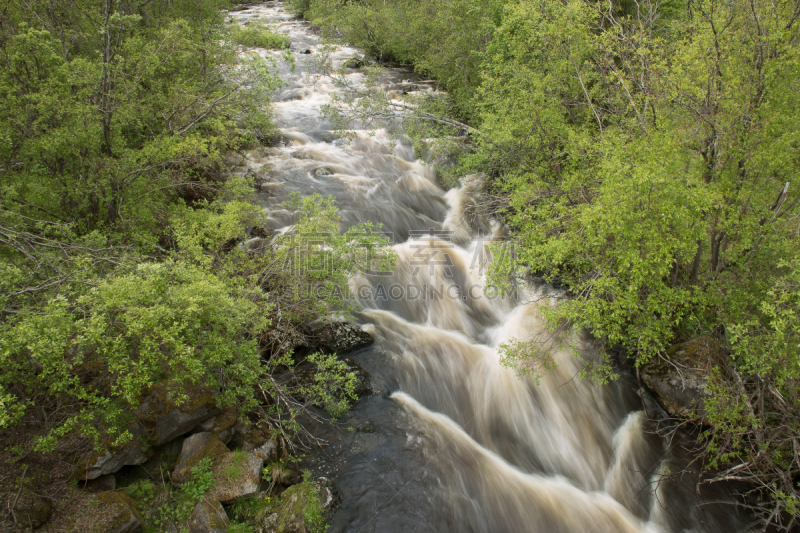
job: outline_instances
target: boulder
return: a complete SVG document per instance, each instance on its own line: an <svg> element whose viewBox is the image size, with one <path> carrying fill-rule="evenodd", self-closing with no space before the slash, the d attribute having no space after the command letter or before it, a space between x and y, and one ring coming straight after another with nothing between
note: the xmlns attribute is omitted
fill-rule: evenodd
<svg viewBox="0 0 800 533"><path fill-rule="evenodd" d="M235 408L228 408L221 413L200 424L197 428L205 432L209 432L217 434L219 440L226 444L230 441L234 434L236 422L239 414Z"/></svg>
<svg viewBox="0 0 800 533"><path fill-rule="evenodd" d="M154 445L158 446L190 431L201 423L218 414L223 410L216 406L216 399L214 393L206 388L198 387L191 387L183 391L188 397L185 401L179 402L169 393L158 387L144 398L137 411L138 418L151 433L150 437Z"/></svg>
<svg viewBox="0 0 800 533"><path fill-rule="evenodd" d="M371 344L373 341L372 337L359 326L349 322L326 322L316 327L312 328L312 332L308 336L321 348L331 353L341 354Z"/></svg>
<svg viewBox="0 0 800 533"><path fill-rule="evenodd" d="M76 472L74 478L84 480L93 480L105 475L115 473L124 466L144 464L148 458L142 446L138 442L138 438L120 447L109 447L98 453L93 453L89 458L84 467L79 468Z"/></svg>
<svg viewBox="0 0 800 533"><path fill-rule="evenodd" d="M327 513L323 505L323 496L320 492L320 488L317 483L305 482L291 486L283 492L272 513L266 515L258 524L255 530L259 533L264 533L278 531L282 533L310 533L319 529L323 525Z"/></svg>
<svg viewBox="0 0 800 533"><path fill-rule="evenodd" d="M215 459L230 452L226 445L220 441L218 437L215 433L207 432L201 432L190 436L184 440L182 448L172 475L172 481L175 483L181 483L189 479L192 470L203 458L208 457Z"/></svg>
<svg viewBox="0 0 800 533"><path fill-rule="evenodd" d="M717 342L709 337L700 337L690 341L674 345L668 349L665 358L653 359L641 367L640 376L645 385L652 391L661 407L672 417L695 420L707 424L705 405L706 399L710 397L709 383L715 367L725 367L726 357Z"/></svg>
<svg viewBox="0 0 800 533"><path fill-rule="evenodd" d="M252 450L252 453L266 462L270 459L275 452L277 448L275 441L270 439L260 446L259 446Z"/></svg>
<svg viewBox="0 0 800 533"><path fill-rule="evenodd" d="M222 503L228 504L240 498L256 494L258 491L264 459L256 454L238 451L224 454L217 457L212 471L215 481L214 488L209 495Z"/></svg>
<svg viewBox="0 0 800 533"><path fill-rule="evenodd" d="M327 167L320 167L313 170L313 175L317 177L323 177L330 176L334 174L334 172L331 168Z"/></svg>
<svg viewBox="0 0 800 533"><path fill-rule="evenodd" d="M105 509L99 510L98 514L107 516L111 514L111 524L106 533L136 533L142 531L142 517L138 510L136 502L127 494L120 492L103 492L96 495L97 499Z"/></svg>
<svg viewBox="0 0 800 533"><path fill-rule="evenodd" d="M25 526L31 529L35 529L45 524L51 515L52 507L46 500L24 490L16 499L13 515L18 525Z"/></svg>
<svg viewBox="0 0 800 533"><path fill-rule="evenodd" d="M237 447L249 452L254 452L264 446L270 445L274 446L270 439L271 435L268 427L262 422L254 423L247 423L242 420L238 420L235 429L236 432L233 440Z"/></svg>
<svg viewBox="0 0 800 533"><path fill-rule="evenodd" d="M211 497L207 496L200 500L193 511L189 521L189 530L193 533L227 533L230 523L224 509L220 503Z"/></svg>

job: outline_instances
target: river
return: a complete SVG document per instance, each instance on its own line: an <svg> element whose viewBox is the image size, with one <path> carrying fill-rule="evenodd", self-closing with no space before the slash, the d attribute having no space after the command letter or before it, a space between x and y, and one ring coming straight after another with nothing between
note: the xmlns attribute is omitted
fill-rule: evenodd
<svg viewBox="0 0 800 533"><path fill-rule="evenodd" d="M391 131L355 126L349 143L335 137L320 110L340 88L314 64L322 52L320 38L305 22L294 19L277 1L231 13L241 23L253 20L270 23L290 36L298 67L292 72L275 51L259 51L278 60L286 84L275 97L274 114L285 141L279 146L249 154L245 167L268 178L259 193L274 232L290 226L293 214L280 206L292 193L333 195L346 226L366 221L378 223L393 236L398 266L389 277L359 275L350 282L362 308L357 317L377 342L352 356L371 376L373 394L363 398L339 424L316 430L332 444L305 463L315 474L330 477L341 491L342 503L332 520L330 532L586 532L683 531L734 532L745 524L733 506L715 502L726 496L711 484L696 488L698 473L691 463L692 438L681 434L654 435L634 380L625 376L601 388L577 377L582 362L567 349L553 346L550 354L558 365L537 383L500 364L499 345L514 339L527 340L545 330L536 308L554 302L558 292L546 286L529 285L506 299L482 293L485 241L503 235L498 224L466 213L477 179L464 178L459 186L446 191L437 183L435 168L416 158L410 144L392 138ZM407 90L431 90L432 86L407 69L393 68L381 83ZM330 53L335 67L360 51L340 45ZM590 339L576 338L584 358L596 351ZM345 77L353 85L364 84L364 73L350 68Z"/></svg>

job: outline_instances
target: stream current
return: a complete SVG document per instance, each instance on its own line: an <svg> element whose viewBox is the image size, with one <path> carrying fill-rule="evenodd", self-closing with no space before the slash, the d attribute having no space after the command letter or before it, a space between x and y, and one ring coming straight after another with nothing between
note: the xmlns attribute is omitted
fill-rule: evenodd
<svg viewBox="0 0 800 533"><path fill-rule="evenodd" d="M258 51L277 60L286 85L275 95L274 114L284 140L280 146L249 153L242 169L264 177L259 194L273 232L289 228L294 214L281 207L291 193L333 195L345 227L370 220L392 235L398 264L390 277L360 275L350 281L362 309L357 318L376 342L351 356L369 373L374 393L365 398L339 423L315 429L330 445L303 466L331 479L341 491L342 503L332 520L329 532L639 532L735 532L745 524L733 506L720 503L727 495L710 484L699 493L688 447L695 443L652 434L634 381L625 376L602 388L576 377L582 364L568 349L551 348L557 366L537 383L500 364L499 345L514 339L527 340L544 330L536 307L553 300L557 293L547 286L530 286L505 299L483 294L484 241L501 236L502 229L490 221L466 216L465 208L478 184L475 179L463 178L460 186L446 191L437 183L434 167L416 158L412 147L385 130L354 127L349 143L336 138L321 111L339 89L330 78L317 71L314 60L321 51L320 39L305 21L296 20L279 2L267 2L231 14L239 22L264 21L290 37L298 68L291 72L277 51ZM381 82L399 91L434 90L433 84L402 68L392 68ZM335 68L360 51L340 45L330 55ZM347 69L348 82L357 86L366 82L361 70ZM590 340L576 338L587 358L594 352Z"/></svg>

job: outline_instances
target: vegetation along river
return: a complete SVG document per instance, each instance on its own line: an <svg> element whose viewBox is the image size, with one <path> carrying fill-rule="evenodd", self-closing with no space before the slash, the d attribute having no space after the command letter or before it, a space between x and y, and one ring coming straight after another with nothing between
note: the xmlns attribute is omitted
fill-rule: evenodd
<svg viewBox="0 0 800 533"><path fill-rule="evenodd" d="M531 284L502 299L483 292L485 241L503 237L500 224L464 213L478 178L462 178L460 186L446 190L437 183L434 167L416 158L413 148L385 129L371 130L368 125L355 125L347 142L334 136L322 110L340 88L317 66L320 55L327 52L335 69L360 51L342 45L324 53L318 35L276 2L249 6L233 14L238 22L258 21L273 24L290 37L297 61L296 70L281 62L284 85L277 93L273 111L285 142L245 162L255 172L268 167L270 177L259 193L273 230L287 229L292 215L280 207L294 193L332 195L346 227L365 221L379 224L392 237L398 265L390 275L360 274L351 280L351 290L361 307L357 318L377 342L353 356L369 373L373 392L335 427L317 431L332 444L310 460L315 474L329 476L341 490L342 502L329 531L376 532L533 532L736 531L744 520L719 500L724 496L709 490L700 498L694 488L698 473L677 446L650 431L634 379L622 378L601 388L576 377L581 363L569 350L553 345L550 354L558 365L537 383L500 364L499 346L513 339L529 339L544 329L536 308L557 295L550 286ZM433 90L433 86L406 69L391 68L381 83L414 91ZM359 69L346 69L345 78L352 86L363 86L366 77ZM578 339L585 357L592 357L591 339ZM262 51L280 62L282 53Z"/></svg>

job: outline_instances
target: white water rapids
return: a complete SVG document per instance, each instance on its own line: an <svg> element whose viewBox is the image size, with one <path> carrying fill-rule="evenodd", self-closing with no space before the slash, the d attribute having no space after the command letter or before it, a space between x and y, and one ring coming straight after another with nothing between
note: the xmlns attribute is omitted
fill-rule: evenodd
<svg viewBox="0 0 800 533"><path fill-rule="evenodd" d="M500 364L499 345L512 339L528 339L544 330L536 308L554 297L549 287L530 287L513 299L489 298L481 290L484 276L480 268L481 235L497 236L500 228L486 221L467 221L464 211L475 183L465 178L461 187L445 191L437 184L433 167L416 158L408 143L394 142L389 131L357 129L350 144L335 138L320 110L339 89L313 66L322 45L307 23L293 19L278 2L255 5L231 15L241 23L252 20L270 23L290 36L298 65L296 72L281 71L287 85L276 96L274 111L285 140L281 146L252 152L243 166L265 179L260 195L274 232L290 226L293 214L280 206L292 193L334 195L346 226L371 220L393 234L398 261L393 275L384 279L363 275L351 280L355 294L361 294L359 319L377 342L354 358L370 372L376 394L360 402L345 423L353 430L327 436L336 443L317 464L335 465L324 470L342 490L343 503L333 520L330 531L376 532L413 531L537 532L736 531L742 523L731 507L706 502L719 496L709 492L699 496L693 485L697 475L683 455L668 450L665 440L646 431L646 419L632 383L626 377L602 388L576 378L581 363L568 350L552 348L557 367L536 384ZM407 70L395 69L386 76L386 85L422 90L432 87ZM337 47L332 56L335 67L358 52L355 48ZM346 75L352 84L364 83L364 74L352 68ZM434 288L435 295L407 292L409 286ZM592 353L591 343L584 340L586 354ZM259 51L279 59L280 52ZM670 479L665 474L686 471Z"/></svg>

